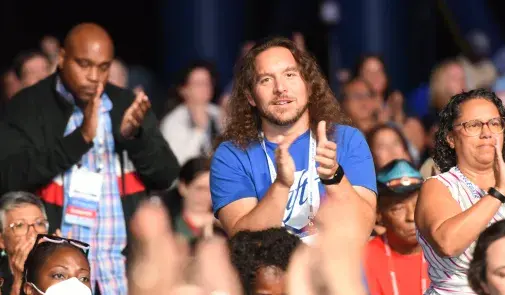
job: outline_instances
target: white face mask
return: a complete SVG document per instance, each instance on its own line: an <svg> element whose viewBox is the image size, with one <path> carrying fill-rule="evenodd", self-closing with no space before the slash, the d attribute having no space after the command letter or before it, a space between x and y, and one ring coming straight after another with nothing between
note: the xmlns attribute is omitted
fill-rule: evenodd
<svg viewBox="0 0 505 295"><path fill-rule="evenodd" d="M70 294L75 295L91 295L91 289L85 285L75 277L60 282L51 286L44 293L40 290L32 283L30 283L40 294L45 295L66 295Z"/></svg>

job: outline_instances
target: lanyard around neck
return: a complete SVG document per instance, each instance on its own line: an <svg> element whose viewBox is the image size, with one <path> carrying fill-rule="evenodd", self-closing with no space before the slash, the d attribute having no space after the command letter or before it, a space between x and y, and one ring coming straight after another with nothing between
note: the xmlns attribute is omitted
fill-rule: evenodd
<svg viewBox="0 0 505 295"><path fill-rule="evenodd" d="M398 286L396 272L394 269L394 266L392 256L392 252L390 247L388 241L386 234L385 233L382 237L384 243L385 253L388 259L388 270L390 275L393 291L393 295L399 295L399 291ZM421 294L424 294L427 288L427 277L423 274L426 266L426 261L423 253L421 251L421 267L420 271L421 289Z"/></svg>
<svg viewBox="0 0 505 295"><path fill-rule="evenodd" d="M309 201L309 206L310 210L309 215L309 219L313 219L315 214L313 208L313 183L312 183L315 179L315 174L316 164L315 160L317 143L311 130L310 133L309 149L308 166L308 175L307 182ZM261 131L261 144L267 160L271 181L273 184L277 177L277 173L273 162L267 152L264 133Z"/></svg>

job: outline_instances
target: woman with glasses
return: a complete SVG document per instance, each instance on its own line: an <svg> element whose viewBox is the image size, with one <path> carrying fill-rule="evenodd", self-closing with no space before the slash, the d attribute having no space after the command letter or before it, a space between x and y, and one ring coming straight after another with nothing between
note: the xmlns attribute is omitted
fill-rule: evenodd
<svg viewBox="0 0 505 295"><path fill-rule="evenodd" d="M430 287L425 294L475 294L468 282L467 273L477 238L492 223L505 218L505 163L503 159L503 138L505 110L500 99L490 91L479 89L454 95L440 115L440 128L436 135L436 142L434 160L442 173L427 180L422 186L415 213L418 238L429 266Z"/></svg>
<svg viewBox="0 0 505 295"><path fill-rule="evenodd" d="M49 226L43 204L37 196L27 192L10 192L0 197L0 246L3 250L0 260L0 268L4 281L3 285L1 286L2 294L12 295L16 295L20 294L23 270L25 261L28 254L34 245L37 234L47 234Z"/></svg>
<svg viewBox="0 0 505 295"><path fill-rule="evenodd" d="M42 234L37 236L34 247L28 256L25 263L23 277L23 294L30 295L64 295L68 294L77 295L92 295L91 288L90 266L87 257L89 250L89 245L80 241Z"/></svg>

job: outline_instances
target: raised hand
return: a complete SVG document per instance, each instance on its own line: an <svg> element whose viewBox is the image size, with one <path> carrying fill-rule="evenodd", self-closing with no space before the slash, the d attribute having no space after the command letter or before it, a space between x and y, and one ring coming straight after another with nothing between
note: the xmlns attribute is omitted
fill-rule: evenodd
<svg viewBox="0 0 505 295"><path fill-rule="evenodd" d="M293 159L289 152L289 148L295 139L295 138L289 139L283 136L279 136L278 140L279 144L275 152L275 156L277 168L277 177L276 182L277 182L290 189L294 181L294 175L296 167Z"/></svg>
<svg viewBox="0 0 505 295"><path fill-rule="evenodd" d="M148 111L151 107L151 104L146 94L142 91L137 91L135 99L131 106L127 109L123 117L120 129L121 135L125 138L132 138L137 130L141 125Z"/></svg>
<svg viewBox="0 0 505 295"><path fill-rule="evenodd" d="M170 226L169 218L159 201L151 201L141 205L135 214L131 226L135 239L132 251L133 256L128 270L130 295L157 294L179 294L183 295L198 294L226 294L233 295L240 294L240 286L238 277L230 261L230 257L225 241L220 238L212 238L206 239L199 243L195 259L188 258L189 250L187 244L183 238L179 239L174 236Z"/></svg>
<svg viewBox="0 0 505 295"><path fill-rule="evenodd" d="M96 135L98 124L99 112L101 97L103 90L103 84L99 82L97 89L96 95L92 99L88 101L85 107L83 117L83 122L81 128L81 132L84 138L87 143L91 143Z"/></svg>
<svg viewBox="0 0 505 295"><path fill-rule="evenodd" d="M35 237L30 238L26 240L19 243L15 248L13 254L9 258L9 262L13 277L13 289L20 289L23 277L24 265L27 257L29 253L33 247L35 243Z"/></svg>
<svg viewBox="0 0 505 295"><path fill-rule="evenodd" d="M505 163L503 159L503 143L500 144L497 138L495 138L496 142L495 143L495 161L494 165L495 183L496 189L500 191L503 194L505 194Z"/></svg>
<svg viewBox="0 0 505 295"><path fill-rule="evenodd" d="M336 160L337 156L337 147L336 143L328 140L326 133L326 121L319 121L317 128L317 144L315 160L319 163L319 167L317 167L317 171L321 179L331 179L334 175L338 168L338 164Z"/></svg>
<svg viewBox="0 0 505 295"><path fill-rule="evenodd" d="M132 232L135 237L135 242L133 245L133 254L129 269L128 278L130 294L134 295L155 294L170 294L169 291L175 290L182 280L183 267L186 263L188 252L187 245L176 239L172 232L170 225L169 219L161 204L153 199L153 201L142 204L137 210L133 218L131 225Z"/></svg>
<svg viewBox="0 0 505 295"><path fill-rule="evenodd" d="M349 294L362 295L366 294L362 281L361 262L366 242L360 233L360 229L364 220L358 206L354 203L344 200L329 198L323 204L316 218L319 230L315 243L309 247L305 245L301 245L292 256L288 267L287 282L288 294L296 295L309 294Z"/></svg>
<svg viewBox="0 0 505 295"><path fill-rule="evenodd" d="M208 106L205 104L198 104L194 105L188 105L189 113L190 111L191 118L196 127L204 131L206 131L208 127L210 119L210 117L208 113Z"/></svg>

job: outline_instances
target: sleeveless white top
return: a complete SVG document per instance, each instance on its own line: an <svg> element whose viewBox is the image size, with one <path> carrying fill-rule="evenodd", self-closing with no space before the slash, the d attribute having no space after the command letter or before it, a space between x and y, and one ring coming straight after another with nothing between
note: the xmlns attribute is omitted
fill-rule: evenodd
<svg viewBox="0 0 505 295"><path fill-rule="evenodd" d="M462 254L457 257L439 257L423 236L417 230L417 237L418 241L422 247L426 260L429 266L428 271L431 282L430 286L424 295L475 294L471 289L467 280L467 271L472 258L476 242L475 240ZM463 212L474 205L481 197L487 193L479 188L465 177L457 167L453 167L449 171L433 177L443 183L449 189L451 196L458 202ZM502 205L491 221L488 226L495 222L505 218L505 205Z"/></svg>

